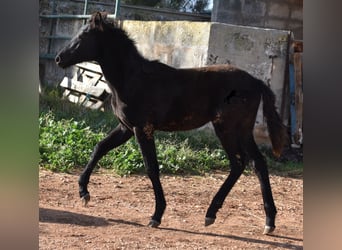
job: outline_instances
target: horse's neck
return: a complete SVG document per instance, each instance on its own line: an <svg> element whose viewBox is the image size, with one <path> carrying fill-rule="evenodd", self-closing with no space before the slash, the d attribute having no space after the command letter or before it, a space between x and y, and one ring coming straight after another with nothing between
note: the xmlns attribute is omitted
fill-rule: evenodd
<svg viewBox="0 0 342 250"><path fill-rule="evenodd" d="M130 50L117 52L110 49L106 50L103 60L99 61L101 67L104 75L106 79L109 83L111 90L116 92L120 96L124 97L126 95L125 91L128 89L133 92L134 86L127 86L130 84L129 79L133 76L139 73L141 69L141 62L145 59L133 48L128 49Z"/></svg>

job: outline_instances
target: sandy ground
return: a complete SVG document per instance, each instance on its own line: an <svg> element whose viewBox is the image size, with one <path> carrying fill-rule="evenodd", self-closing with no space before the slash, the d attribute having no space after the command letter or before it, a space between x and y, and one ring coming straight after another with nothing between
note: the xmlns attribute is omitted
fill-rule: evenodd
<svg viewBox="0 0 342 250"><path fill-rule="evenodd" d="M146 226L154 208L154 199L152 187L148 178L144 176L119 177L107 172L93 174L89 186L91 200L88 207L83 207L78 195L77 175L54 173L44 170L40 170L39 177L39 241L40 249L303 249L303 180L278 176L270 176L275 201L278 211L276 223L277 227L272 236L262 234L265 219L259 183L255 175L243 175L236 184L227 198L222 209L218 212L215 224L204 228L204 218L208 205L227 175L222 173L212 174L204 177L194 176L187 177L175 176L161 176L167 202L167 206L162 223L159 228L150 228Z"/></svg>

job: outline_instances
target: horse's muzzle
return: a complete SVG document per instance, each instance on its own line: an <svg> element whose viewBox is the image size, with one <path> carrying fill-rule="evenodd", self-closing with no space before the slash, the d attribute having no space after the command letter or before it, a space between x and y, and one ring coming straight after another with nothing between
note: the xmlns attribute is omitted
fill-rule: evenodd
<svg viewBox="0 0 342 250"><path fill-rule="evenodd" d="M65 64L65 59L64 61L60 55L57 55L55 58L55 62L59 67L63 68L63 69L67 67L66 62Z"/></svg>

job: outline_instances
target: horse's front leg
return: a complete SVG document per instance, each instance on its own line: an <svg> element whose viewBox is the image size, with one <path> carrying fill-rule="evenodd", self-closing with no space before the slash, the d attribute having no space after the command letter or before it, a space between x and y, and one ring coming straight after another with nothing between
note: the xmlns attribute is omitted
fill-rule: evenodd
<svg viewBox="0 0 342 250"><path fill-rule="evenodd" d="M119 146L124 143L133 136L133 132L123 125L119 124L116 128L109 133L109 135L99 142L95 147L91 156L91 158L79 178L79 194L85 206L91 198L88 191L87 186L89 182L90 176L94 168L99 160L112 149Z"/></svg>
<svg viewBox="0 0 342 250"><path fill-rule="evenodd" d="M155 196L155 211L148 225L151 227L157 227L160 225L162 216L166 207L166 203L162 187L159 176L159 167L157 159L156 150L155 144L153 136L153 132L150 130L138 128L134 127L134 132L142 154L145 166L147 170L148 177L149 177L152 183Z"/></svg>

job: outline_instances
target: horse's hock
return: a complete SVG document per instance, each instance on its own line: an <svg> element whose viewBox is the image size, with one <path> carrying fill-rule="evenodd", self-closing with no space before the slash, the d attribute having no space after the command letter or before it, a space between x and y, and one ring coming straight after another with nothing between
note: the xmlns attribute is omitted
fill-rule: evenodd
<svg viewBox="0 0 342 250"><path fill-rule="evenodd" d="M289 116L289 90L287 77L289 48L291 40L291 32L287 31L242 26L219 23L179 21L135 21L123 20L120 24L136 42L138 48L142 55L149 59L154 59L178 68L199 67L214 64L232 64L248 72L254 76L262 80L269 85L276 95L276 105L284 124L288 124ZM45 59L45 74L43 78L45 82L61 82L66 72L60 69L51 60ZM260 106L255 126L256 141L269 144L265 120ZM65 43L61 41L51 49L57 53ZM58 34L70 36L74 35L73 20L69 20L71 29L68 34ZM69 78L70 80L79 68L75 67Z"/></svg>

